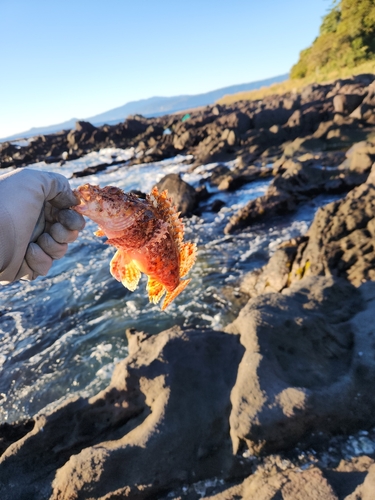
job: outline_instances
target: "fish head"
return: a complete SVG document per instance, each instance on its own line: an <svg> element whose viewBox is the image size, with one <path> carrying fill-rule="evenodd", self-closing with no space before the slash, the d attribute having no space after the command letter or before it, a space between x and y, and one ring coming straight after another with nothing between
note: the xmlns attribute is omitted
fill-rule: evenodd
<svg viewBox="0 0 375 500"><path fill-rule="evenodd" d="M112 186L108 186L101 188L98 186L89 184L85 184L75 189L74 193L79 200L80 204L72 208L79 213L86 216L98 224L101 228L113 231L120 231L132 224L142 201L131 194L127 194L119 188Z"/></svg>

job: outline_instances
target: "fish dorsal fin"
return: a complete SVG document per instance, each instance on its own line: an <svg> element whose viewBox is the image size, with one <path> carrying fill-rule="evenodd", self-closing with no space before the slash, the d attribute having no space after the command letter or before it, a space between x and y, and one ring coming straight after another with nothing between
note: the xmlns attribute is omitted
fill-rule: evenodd
<svg viewBox="0 0 375 500"><path fill-rule="evenodd" d="M186 242L181 244L180 255L180 277L184 277L187 274L194 264L196 260L196 251L197 251L195 243L190 242Z"/></svg>
<svg viewBox="0 0 375 500"><path fill-rule="evenodd" d="M169 199L167 189L160 194L156 187L154 187L149 195L147 195L147 199L153 206L155 212L157 216L168 224L169 229L175 240L179 249L184 236L184 229L183 224L180 218L179 219L180 212L177 212L176 208L173 204L170 197Z"/></svg>

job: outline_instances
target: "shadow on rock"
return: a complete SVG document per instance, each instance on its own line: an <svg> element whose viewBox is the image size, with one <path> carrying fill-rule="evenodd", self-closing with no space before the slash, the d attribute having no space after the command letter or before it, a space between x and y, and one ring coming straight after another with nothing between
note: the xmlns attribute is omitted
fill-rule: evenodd
<svg viewBox="0 0 375 500"><path fill-rule="evenodd" d="M144 498L183 482L190 482L215 475L227 474L234 462L229 432L230 394L236 377L237 367L243 353L238 337L211 331L185 331L175 328L148 338L143 334L129 334L130 356L116 366L110 386L93 398L70 401L51 411L37 415L34 430L7 449L1 458L0 471L0 490L2 500L15 498L13 492L17 492L17 498L37 499L50 498L56 499L113 498L117 495L126 498Z"/></svg>

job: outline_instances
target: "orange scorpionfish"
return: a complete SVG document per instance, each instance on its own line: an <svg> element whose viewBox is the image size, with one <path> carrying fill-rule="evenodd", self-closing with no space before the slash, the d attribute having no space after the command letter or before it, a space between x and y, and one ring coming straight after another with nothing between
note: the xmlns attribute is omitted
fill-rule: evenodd
<svg viewBox="0 0 375 500"><path fill-rule="evenodd" d="M107 186L103 188L94 185L86 184L73 191L81 202L73 209L98 223L99 229L93 234L108 237L107 243L118 249L110 263L110 271L114 278L119 281L132 292L136 289L142 272L148 276L147 290L150 302L157 304L166 291L162 311L189 285L190 279L181 280L193 266L196 256L196 244L189 242L183 242L184 226L166 191L159 193L156 186L144 200L131 193L126 193L117 187Z"/></svg>

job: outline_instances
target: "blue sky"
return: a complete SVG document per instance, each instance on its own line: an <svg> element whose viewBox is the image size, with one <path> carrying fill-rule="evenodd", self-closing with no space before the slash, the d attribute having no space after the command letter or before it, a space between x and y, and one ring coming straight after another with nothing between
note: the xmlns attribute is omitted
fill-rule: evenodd
<svg viewBox="0 0 375 500"><path fill-rule="evenodd" d="M0 138L23 131L35 126L45 126L65 121L73 117L84 118L103 112L131 101L154 96L170 96L182 94L196 94L235 84L246 83L286 73L297 60L299 52L310 44L317 35L322 18L331 6L331 0L131 0L0 0Z"/></svg>

